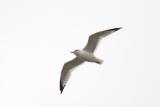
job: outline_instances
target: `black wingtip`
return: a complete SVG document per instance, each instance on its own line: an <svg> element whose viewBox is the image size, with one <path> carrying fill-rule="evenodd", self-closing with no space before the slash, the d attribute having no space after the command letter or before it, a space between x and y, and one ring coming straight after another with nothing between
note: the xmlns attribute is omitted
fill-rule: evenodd
<svg viewBox="0 0 160 107"><path fill-rule="evenodd" d="M65 86L63 86L61 80L60 83L60 90L62 95L63 90Z"/></svg>
<svg viewBox="0 0 160 107"><path fill-rule="evenodd" d="M114 32L121 29L123 27L118 27L120 28L117 28L109 29Z"/></svg>

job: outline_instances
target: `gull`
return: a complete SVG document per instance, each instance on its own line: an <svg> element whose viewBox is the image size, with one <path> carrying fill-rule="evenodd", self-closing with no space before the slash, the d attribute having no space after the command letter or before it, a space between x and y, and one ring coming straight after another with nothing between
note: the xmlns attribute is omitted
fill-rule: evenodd
<svg viewBox="0 0 160 107"><path fill-rule="evenodd" d="M75 54L76 57L73 59L65 63L64 64L61 72L60 83L60 89L62 95L63 90L65 87L67 83L74 68L80 65L84 62L93 62L98 64L102 64L103 60L98 58L93 54L101 39L107 36L120 29L122 28L120 26L119 28L115 28L102 31L94 33L95 34L90 35L87 43L85 47L81 50L77 49L71 52L71 53Z"/></svg>

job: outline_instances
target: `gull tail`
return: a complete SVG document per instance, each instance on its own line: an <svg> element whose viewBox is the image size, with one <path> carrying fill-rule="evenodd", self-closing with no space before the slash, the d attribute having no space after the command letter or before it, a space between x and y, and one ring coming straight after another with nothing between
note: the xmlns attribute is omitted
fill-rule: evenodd
<svg viewBox="0 0 160 107"><path fill-rule="evenodd" d="M102 64L103 62L103 60L101 59L97 59L96 63L98 64Z"/></svg>

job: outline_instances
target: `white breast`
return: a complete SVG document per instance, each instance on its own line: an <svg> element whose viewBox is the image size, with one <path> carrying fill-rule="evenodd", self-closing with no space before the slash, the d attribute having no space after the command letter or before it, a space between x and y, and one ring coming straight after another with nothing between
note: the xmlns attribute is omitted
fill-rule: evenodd
<svg viewBox="0 0 160 107"><path fill-rule="evenodd" d="M97 61L97 58L91 53L87 52L83 50L82 51L81 50L78 56L78 57L83 59L84 60L91 62L93 62Z"/></svg>

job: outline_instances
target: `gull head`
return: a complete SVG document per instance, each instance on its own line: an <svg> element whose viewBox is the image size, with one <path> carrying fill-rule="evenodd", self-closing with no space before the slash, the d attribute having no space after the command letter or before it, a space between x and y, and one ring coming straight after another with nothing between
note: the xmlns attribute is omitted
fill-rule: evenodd
<svg viewBox="0 0 160 107"><path fill-rule="evenodd" d="M80 52L81 51L77 49L73 51L70 52L76 55L77 56L78 56Z"/></svg>

